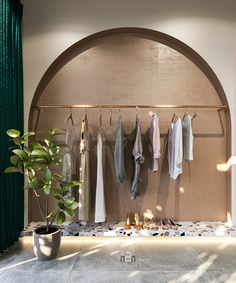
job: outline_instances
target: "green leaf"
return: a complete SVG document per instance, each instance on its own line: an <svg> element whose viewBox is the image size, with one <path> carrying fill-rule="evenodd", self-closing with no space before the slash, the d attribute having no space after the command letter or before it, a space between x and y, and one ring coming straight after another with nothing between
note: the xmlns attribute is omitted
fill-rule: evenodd
<svg viewBox="0 0 236 283"><path fill-rule="evenodd" d="M35 149L39 149L43 148L41 144L40 143L36 141L32 141L31 144L32 148Z"/></svg>
<svg viewBox="0 0 236 283"><path fill-rule="evenodd" d="M65 221L65 215L63 211L61 211L58 213L57 220L56 221L58 225L60 225L64 223Z"/></svg>
<svg viewBox="0 0 236 283"><path fill-rule="evenodd" d="M53 176L56 180L61 181L63 181L63 176L57 173L54 173Z"/></svg>
<svg viewBox="0 0 236 283"><path fill-rule="evenodd" d="M20 137L15 137L13 140L13 141L16 145L21 146L22 142L22 138Z"/></svg>
<svg viewBox="0 0 236 283"><path fill-rule="evenodd" d="M59 200L61 198L61 194L65 191L62 189L58 188L54 188L52 192L52 193L54 197L59 197Z"/></svg>
<svg viewBox="0 0 236 283"><path fill-rule="evenodd" d="M24 146L24 150L29 157L31 153L31 152L28 147Z"/></svg>
<svg viewBox="0 0 236 283"><path fill-rule="evenodd" d="M28 170L28 174L30 178L33 178L36 174L34 170L35 169L29 168Z"/></svg>
<svg viewBox="0 0 236 283"><path fill-rule="evenodd" d="M47 219L51 218L52 214L52 211L50 214L46 216Z"/></svg>
<svg viewBox="0 0 236 283"><path fill-rule="evenodd" d="M17 149L19 147L17 146L12 146L7 149L10 150Z"/></svg>
<svg viewBox="0 0 236 283"><path fill-rule="evenodd" d="M35 178L33 178L29 183L30 186L32 186L32 188L37 189L42 189L45 184L44 183L42 180L39 180Z"/></svg>
<svg viewBox="0 0 236 283"><path fill-rule="evenodd" d="M19 173L20 171L18 168L14 167L9 167L5 169L4 172L7 173Z"/></svg>
<svg viewBox="0 0 236 283"><path fill-rule="evenodd" d="M19 160L20 160L18 155L14 155L10 157L10 162L14 165L16 166Z"/></svg>
<svg viewBox="0 0 236 283"><path fill-rule="evenodd" d="M48 130L48 133L52 136L56 135L57 134L63 134L62 130L63 131L64 130L56 128L52 128Z"/></svg>
<svg viewBox="0 0 236 283"><path fill-rule="evenodd" d="M15 129L8 129L10 130L6 130L8 131L6 132L8 136L12 137L13 138L21 136L20 135L20 131L19 131Z"/></svg>
<svg viewBox="0 0 236 283"><path fill-rule="evenodd" d="M64 182L60 183L62 184L64 188L69 188L73 187L78 186L82 183L78 181L73 181L71 182Z"/></svg>
<svg viewBox="0 0 236 283"><path fill-rule="evenodd" d="M52 163L58 165L62 163L62 159L58 158L52 158Z"/></svg>
<svg viewBox="0 0 236 283"><path fill-rule="evenodd" d="M74 197L70 197L66 199L65 202L69 205L71 205L75 200L75 198Z"/></svg>
<svg viewBox="0 0 236 283"><path fill-rule="evenodd" d="M69 215L69 216L73 217L74 215L74 210L70 207L66 207L65 210Z"/></svg>
<svg viewBox="0 0 236 283"><path fill-rule="evenodd" d="M22 174L24 172L23 163L24 162L20 160L17 164L18 171L19 170Z"/></svg>
<svg viewBox="0 0 236 283"><path fill-rule="evenodd" d="M43 148L39 149L35 149L31 152L31 156L35 158L35 157L40 158L44 158L48 163L51 159L50 156L47 151Z"/></svg>
<svg viewBox="0 0 236 283"><path fill-rule="evenodd" d="M51 172L47 167L46 169L43 173L43 179L45 183L46 181L46 183L50 181L52 176Z"/></svg>
<svg viewBox="0 0 236 283"><path fill-rule="evenodd" d="M50 184L47 184L43 186L44 193L47 195L49 195L50 194L51 186Z"/></svg>
<svg viewBox="0 0 236 283"><path fill-rule="evenodd" d="M70 206L72 210L76 210L74 209L78 208L79 204L78 202L73 202Z"/></svg>
<svg viewBox="0 0 236 283"><path fill-rule="evenodd" d="M65 206L64 202L60 200L58 203L58 207L63 210L65 209Z"/></svg>
<svg viewBox="0 0 236 283"><path fill-rule="evenodd" d="M33 132L27 132L21 137L23 138L31 136L34 136L36 134Z"/></svg>
<svg viewBox="0 0 236 283"><path fill-rule="evenodd" d="M44 139L44 141L49 148L50 145L50 140L46 139Z"/></svg>
<svg viewBox="0 0 236 283"><path fill-rule="evenodd" d="M41 148L42 149L34 149L31 154L33 156L41 156L49 158L49 154L48 153L45 149Z"/></svg>
<svg viewBox="0 0 236 283"><path fill-rule="evenodd" d="M20 158L21 159L25 161L27 161L29 159L27 154L24 150L20 149L14 149L12 152L19 156Z"/></svg>

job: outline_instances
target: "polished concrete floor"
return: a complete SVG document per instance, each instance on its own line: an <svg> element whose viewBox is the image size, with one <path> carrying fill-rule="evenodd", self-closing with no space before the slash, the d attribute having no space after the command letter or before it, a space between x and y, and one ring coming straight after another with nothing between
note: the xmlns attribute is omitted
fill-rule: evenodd
<svg viewBox="0 0 236 283"><path fill-rule="evenodd" d="M66 282L77 282L81 283L86 282L123 282L162 282L176 283L199 282L219 282L236 283L236 238L205 237L191 238L193 237L151 238L85 237L63 237L60 252L56 259L46 262L39 262L35 257L32 250L31 237L24 237L19 243L9 249L8 252L0 256L0 283L8 283L12 282L16 283L25 282L23 283L43 282L48 283L53 282L57 283Z"/></svg>

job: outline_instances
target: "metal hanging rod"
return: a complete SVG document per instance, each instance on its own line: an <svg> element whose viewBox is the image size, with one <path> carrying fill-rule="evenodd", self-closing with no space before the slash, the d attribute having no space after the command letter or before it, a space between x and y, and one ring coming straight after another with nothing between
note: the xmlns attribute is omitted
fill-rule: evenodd
<svg viewBox="0 0 236 283"><path fill-rule="evenodd" d="M215 109L220 111L224 110L228 110L228 107L223 105L121 105L116 105L118 104L112 105L81 105L74 104L70 105L36 105L32 107L39 110L41 109L52 108L69 108L67 109L76 108L148 108L167 109L184 109L188 108L193 109Z"/></svg>

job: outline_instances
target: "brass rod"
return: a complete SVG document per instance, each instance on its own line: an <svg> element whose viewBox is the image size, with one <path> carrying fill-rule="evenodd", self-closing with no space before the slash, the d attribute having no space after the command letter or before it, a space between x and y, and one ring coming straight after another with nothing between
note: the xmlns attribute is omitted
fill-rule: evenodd
<svg viewBox="0 0 236 283"><path fill-rule="evenodd" d="M75 104L71 105L39 105L31 106L36 109L51 108L69 108L67 109L74 108L122 108L150 108L169 109L179 109L183 108L184 109L188 108L195 109L210 109L227 110L228 108L227 106L221 105L121 105L116 105L118 104L113 105L109 104L110 105L80 105Z"/></svg>

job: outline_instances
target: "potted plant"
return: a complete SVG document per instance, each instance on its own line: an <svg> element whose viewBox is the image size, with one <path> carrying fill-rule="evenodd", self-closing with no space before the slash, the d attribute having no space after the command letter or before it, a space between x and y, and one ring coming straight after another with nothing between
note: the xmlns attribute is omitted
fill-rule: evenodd
<svg viewBox="0 0 236 283"><path fill-rule="evenodd" d="M78 206L78 204L72 196L70 192L72 187L78 186L80 183L79 181L65 182L63 176L55 172L62 161L60 157L60 151L65 145L56 143L54 136L61 133L61 131L57 129L52 129L48 130L48 136L41 141L36 141L29 137L35 136L35 132L27 132L21 135L20 131L13 129L9 129L6 134L13 140L14 146L8 149L13 153L10 159L12 166L5 169L5 173L21 173L26 175L26 184L25 189L29 189L32 190L36 198L41 217L44 225L35 230L33 236L34 251L39 260L46 260L54 258L59 250L61 238L61 231L60 226L54 225L54 221L59 225L63 224L67 215L74 216L75 210ZM56 199L57 203L57 207L56 211L49 211L49 200L51 197ZM41 197L43 193L45 196L45 209L42 208L42 204Z"/></svg>

